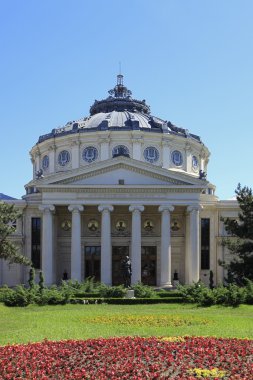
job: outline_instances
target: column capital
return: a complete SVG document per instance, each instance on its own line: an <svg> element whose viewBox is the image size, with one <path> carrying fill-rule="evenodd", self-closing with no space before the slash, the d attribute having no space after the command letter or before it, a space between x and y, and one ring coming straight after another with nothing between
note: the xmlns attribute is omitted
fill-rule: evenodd
<svg viewBox="0 0 253 380"><path fill-rule="evenodd" d="M55 210L55 206L53 205L40 205L39 208L40 211L45 212L54 212Z"/></svg>
<svg viewBox="0 0 253 380"><path fill-rule="evenodd" d="M199 204L195 205L189 205L187 208L187 212L190 213L194 211L201 211L203 208L203 206Z"/></svg>
<svg viewBox="0 0 253 380"><path fill-rule="evenodd" d="M144 206L142 205L130 205L129 207L129 211L131 212L138 211L143 212L144 210Z"/></svg>
<svg viewBox="0 0 253 380"><path fill-rule="evenodd" d="M159 206L158 210L160 211L158 212L165 212L163 211L173 212L174 210L174 206L170 204L165 204L160 206Z"/></svg>
<svg viewBox="0 0 253 380"><path fill-rule="evenodd" d="M78 211L80 212L84 210L84 207L81 205L69 205L68 208L69 211L72 212Z"/></svg>
<svg viewBox="0 0 253 380"><path fill-rule="evenodd" d="M114 209L115 208L111 205L99 205L98 207L98 211L101 212L105 211L112 212Z"/></svg>

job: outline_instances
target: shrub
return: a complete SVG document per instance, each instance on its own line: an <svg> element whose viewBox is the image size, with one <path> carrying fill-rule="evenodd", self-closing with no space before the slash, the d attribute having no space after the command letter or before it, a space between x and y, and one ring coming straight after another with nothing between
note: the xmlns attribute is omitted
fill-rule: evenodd
<svg viewBox="0 0 253 380"><path fill-rule="evenodd" d="M0 289L0 302L4 302L5 297L6 293L10 291L11 290L7 285L3 285Z"/></svg>
<svg viewBox="0 0 253 380"><path fill-rule="evenodd" d="M194 303L198 303L201 293L207 288L203 283L199 281L200 282L195 283L191 285L179 285L177 289L177 290L179 294L184 300L186 302Z"/></svg>
<svg viewBox="0 0 253 380"><path fill-rule="evenodd" d="M101 284L100 293L101 297L110 298L122 298L125 296L126 292L126 290L123 285L115 286L108 286L103 284L102 286Z"/></svg>
<svg viewBox="0 0 253 380"><path fill-rule="evenodd" d="M216 287L213 291L215 299L215 303L220 305L224 304L228 304L228 300L229 298L228 294L229 292L228 288L227 288L223 286Z"/></svg>
<svg viewBox="0 0 253 380"><path fill-rule="evenodd" d="M24 307L29 305L31 301L31 298L28 290L26 289L21 285L20 285L13 289L14 290L10 289L5 294L4 300L4 304L7 306L17 306Z"/></svg>
<svg viewBox="0 0 253 380"><path fill-rule="evenodd" d="M147 285L145 285L140 282L138 282L138 283L130 287L134 290L134 294L136 298L155 298L157 297L157 293L154 290L154 289Z"/></svg>
<svg viewBox="0 0 253 380"><path fill-rule="evenodd" d="M29 272L29 278L28 282L30 289L34 288L35 284L35 271L33 267L32 267Z"/></svg>
<svg viewBox="0 0 253 380"><path fill-rule="evenodd" d="M245 285L246 283L245 290L245 302L248 304L252 305L253 303L253 282L248 279L245 279Z"/></svg>
<svg viewBox="0 0 253 380"><path fill-rule="evenodd" d="M46 304L50 305L65 304L68 302L69 298L69 294L59 289L56 289L58 288L54 286L50 288L45 288L37 297L35 301L38 305L46 305Z"/></svg>
<svg viewBox="0 0 253 380"><path fill-rule="evenodd" d="M234 284L229 284L228 289L228 294L227 305L235 307L243 303L244 303L246 296L245 288L241 288Z"/></svg>
<svg viewBox="0 0 253 380"><path fill-rule="evenodd" d="M215 296L212 290L207 288L203 288L200 294L199 295L198 302L197 300L198 305L206 307L206 306L210 306L214 304L215 304Z"/></svg>

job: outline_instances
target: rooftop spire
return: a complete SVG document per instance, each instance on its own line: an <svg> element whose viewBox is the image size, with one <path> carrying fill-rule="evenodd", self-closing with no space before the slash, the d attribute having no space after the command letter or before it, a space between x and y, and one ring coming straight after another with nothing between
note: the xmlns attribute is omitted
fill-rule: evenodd
<svg viewBox="0 0 253 380"><path fill-rule="evenodd" d="M123 76L122 74L118 74L117 77L117 85L112 89L108 91L108 93L116 98L126 98L131 96L132 94L132 92L125 87L123 83Z"/></svg>

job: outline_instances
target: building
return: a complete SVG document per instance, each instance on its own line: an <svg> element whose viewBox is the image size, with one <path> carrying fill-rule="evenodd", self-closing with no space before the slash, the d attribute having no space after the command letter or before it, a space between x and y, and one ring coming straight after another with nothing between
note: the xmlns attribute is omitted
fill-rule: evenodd
<svg viewBox="0 0 253 380"><path fill-rule="evenodd" d="M26 186L26 195L20 200L8 200L22 210L22 218L17 221L17 229L12 238L20 247L23 254L31 258L37 271L42 270L47 284L58 283L63 279L75 279L81 281L90 275L107 284L122 284L121 261L126 255L130 256L132 264L132 284L140 281L149 285L169 287L178 279L180 283L187 284L201 280L208 284L210 270L214 271L214 283L221 283L224 277L223 268L219 266L218 260L229 260L229 253L221 246L220 241L225 232L220 216L236 218L238 211L237 201L219 201L215 194L215 186L208 182L206 175L210 152L199 137L166 121L151 115L150 108L145 101L136 100L124 85L122 75L118 75L116 85L105 99L94 102L90 109L90 116L71 122L40 137L30 153L33 166L33 178ZM0 262L0 284L26 283L29 269L18 265L10 265Z"/></svg>

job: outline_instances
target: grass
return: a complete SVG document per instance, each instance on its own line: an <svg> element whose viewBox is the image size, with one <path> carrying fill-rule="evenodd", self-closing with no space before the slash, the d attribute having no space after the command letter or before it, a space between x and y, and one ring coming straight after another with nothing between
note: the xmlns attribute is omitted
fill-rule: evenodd
<svg viewBox="0 0 253 380"><path fill-rule="evenodd" d="M53 340L72 339L83 339L100 337L125 336L181 336L185 335L248 338L253 339L253 306L243 305L237 308L213 306L209 308L201 308L193 305L171 304L143 305L91 305L39 306L31 305L25 308L9 308L0 303L0 345L41 341L45 339ZM152 322L157 316L157 320L172 317L172 323L167 325ZM129 324L121 323L122 316L129 320ZM174 324L173 320L178 320L183 323ZM146 322L150 319L150 324Z"/></svg>

